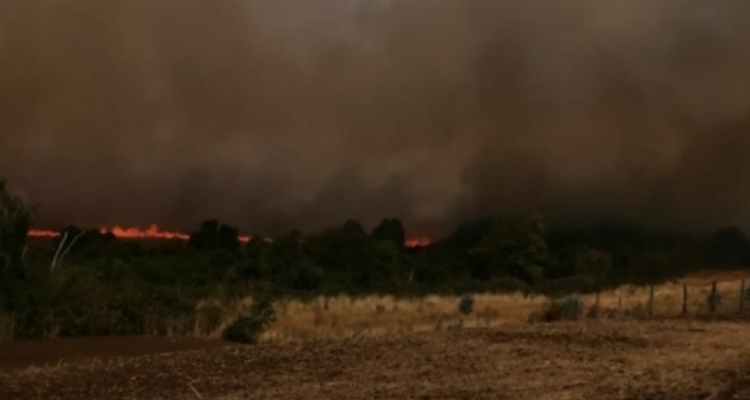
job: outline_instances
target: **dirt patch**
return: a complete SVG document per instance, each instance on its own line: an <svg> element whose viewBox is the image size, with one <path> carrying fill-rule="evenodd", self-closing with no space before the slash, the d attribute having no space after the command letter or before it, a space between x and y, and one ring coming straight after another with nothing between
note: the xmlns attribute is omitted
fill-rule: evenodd
<svg viewBox="0 0 750 400"><path fill-rule="evenodd" d="M151 337L103 337L101 338L38 340L32 341L20 341L0 343L0 371L35 366L54 365L95 358L126 357L210 348L217 348L225 346L225 342L214 340L183 338Z"/></svg>
<svg viewBox="0 0 750 400"><path fill-rule="evenodd" d="M703 400L739 377L739 372L750 364L750 340L746 326L734 323L699 324L687 321L665 322L610 322L507 326L489 329L473 329L354 340L328 340L287 343L264 343L255 347L223 346L189 351L80 360L57 366L0 372L0 399L18 400L35 399L80 400L85 399L194 400L198 398L220 400L257 399L361 399L384 398L413 399L672 399Z"/></svg>

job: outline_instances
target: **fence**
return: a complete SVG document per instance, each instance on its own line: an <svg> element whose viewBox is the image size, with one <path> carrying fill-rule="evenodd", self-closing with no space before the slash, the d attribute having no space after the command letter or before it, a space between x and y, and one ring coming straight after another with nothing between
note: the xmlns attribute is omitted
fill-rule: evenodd
<svg viewBox="0 0 750 400"><path fill-rule="evenodd" d="M597 309L614 310L624 313L633 313L651 317L660 316L719 315L742 313L746 311L750 312L750 307L746 305L750 297L750 290L747 286L747 279L722 282L696 283L682 282L656 286L622 288L612 292L600 293L584 298L584 305L595 305Z"/></svg>

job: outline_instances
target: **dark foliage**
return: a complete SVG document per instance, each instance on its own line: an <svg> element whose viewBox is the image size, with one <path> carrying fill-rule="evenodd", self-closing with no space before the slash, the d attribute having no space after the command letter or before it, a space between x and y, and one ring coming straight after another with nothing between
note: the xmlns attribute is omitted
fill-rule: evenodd
<svg viewBox="0 0 750 400"><path fill-rule="evenodd" d="M273 307L271 295L262 295L256 301L248 313L239 317L228 326L223 333L223 338L228 341L247 344L256 344L260 336L275 320L275 313Z"/></svg>
<svg viewBox="0 0 750 400"><path fill-rule="evenodd" d="M389 241L399 247L403 246L406 239L406 235L405 230L400 220L396 219L390 219L386 218L374 229L371 235L373 239L381 241Z"/></svg>
<svg viewBox="0 0 750 400"><path fill-rule="evenodd" d="M0 332L0 337L32 338L53 335L64 336L134 334L194 333L195 326L208 331L217 327L221 310L197 306L209 299L216 302L231 301L273 288L275 296L309 298L319 295L349 295L386 294L405 296L491 292L537 293L560 297L575 293L591 293L624 284L660 283L696 270L743 267L750 262L750 244L742 231L732 226L705 236L666 232L649 232L627 225L603 223L589 229L567 230L548 230L540 219L493 216L461 224L452 234L428 247L412 249L403 247L406 234L399 219L384 219L370 234L355 220L308 235L294 231L270 240L253 239L244 247L239 242L237 229L213 220L204 221L186 245L171 242L153 243L119 240L112 235L70 226L62 230L69 238L79 237L58 267L49 268L59 242L43 245L26 241L34 210L0 183L0 320L9 320L14 332ZM228 339L250 342L273 321L272 308L262 302L227 328ZM541 319L550 320L570 317L571 302L551 302ZM466 300L461 309L470 313L472 308Z"/></svg>
<svg viewBox="0 0 750 400"><path fill-rule="evenodd" d="M239 234L239 230L233 227L221 223L217 220L207 220L202 222L199 231L192 233L189 242L190 246L198 250L222 250L235 251L240 247Z"/></svg>

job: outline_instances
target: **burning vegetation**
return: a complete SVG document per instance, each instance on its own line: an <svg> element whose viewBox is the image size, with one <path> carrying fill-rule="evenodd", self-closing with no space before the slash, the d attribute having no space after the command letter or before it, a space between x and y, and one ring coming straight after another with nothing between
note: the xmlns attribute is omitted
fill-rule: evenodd
<svg viewBox="0 0 750 400"><path fill-rule="evenodd" d="M132 240L167 240L190 241L191 235L187 233L176 231L163 231L155 224L151 224L148 229L143 229L135 227L125 228L118 226L111 228L113 229L101 228L97 231L103 235L110 234L119 239ZM62 236L64 232L46 229L30 229L27 235L31 238L57 238ZM404 246L408 248L424 247L429 246L431 242L428 237L411 237L404 240ZM254 237L247 235L240 235L236 238L242 243L249 243ZM273 239L264 236L263 240L270 241Z"/></svg>

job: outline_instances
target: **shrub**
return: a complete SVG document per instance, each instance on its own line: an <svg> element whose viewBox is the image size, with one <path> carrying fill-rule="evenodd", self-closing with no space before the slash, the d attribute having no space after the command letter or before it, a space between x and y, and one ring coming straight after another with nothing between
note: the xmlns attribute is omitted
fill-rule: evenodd
<svg viewBox="0 0 750 400"><path fill-rule="evenodd" d="M470 315L473 311L474 304L475 300L473 295L464 295L459 302L458 308L460 313L464 315Z"/></svg>
<svg viewBox="0 0 750 400"><path fill-rule="evenodd" d="M581 316L584 307L579 298L574 296L562 299L551 300L545 304L539 315L534 315L530 319L531 322L541 321L544 322L551 322L567 320L576 320Z"/></svg>
<svg viewBox="0 0 750 400"><path fill-rule="evenodd" d="M224 330L223 335L224 340L237 343L256 344L261 335L275 320L275 314L270 296L263 296L255 302L248 313L237 318Z"/></svg>

